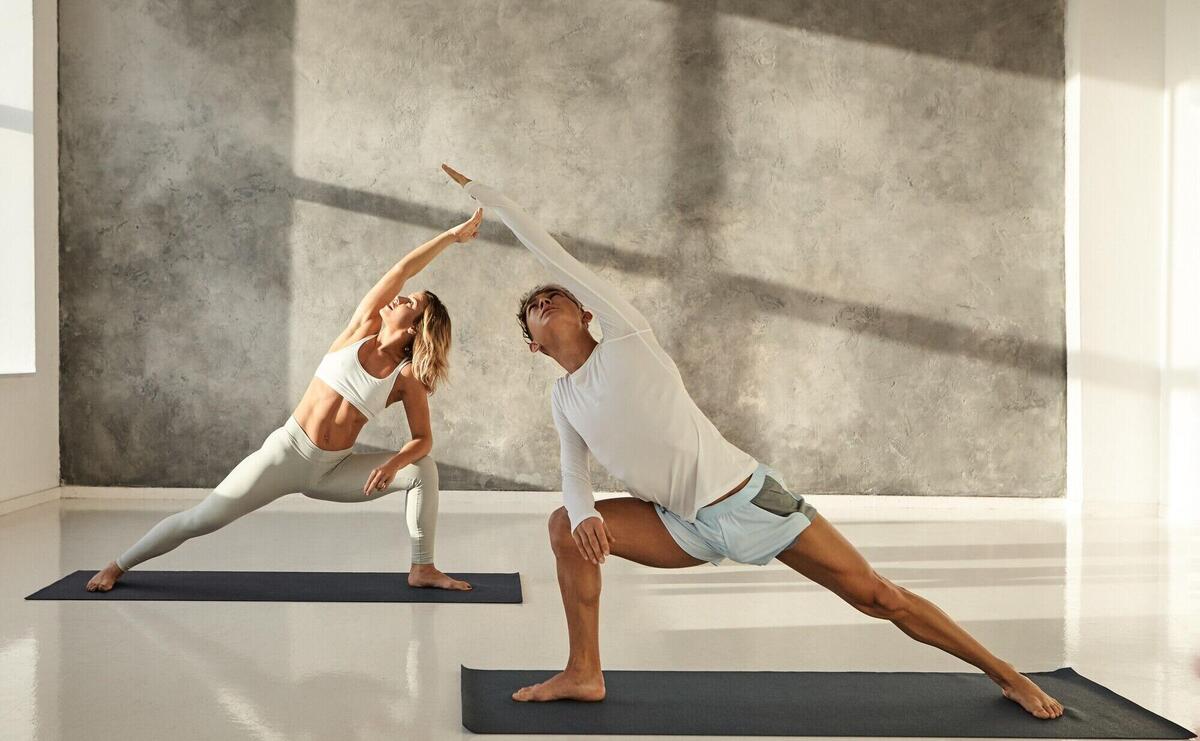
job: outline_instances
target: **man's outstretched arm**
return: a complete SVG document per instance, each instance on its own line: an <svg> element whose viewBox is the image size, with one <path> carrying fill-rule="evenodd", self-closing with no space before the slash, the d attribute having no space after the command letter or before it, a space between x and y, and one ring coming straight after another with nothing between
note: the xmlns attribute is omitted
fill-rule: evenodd
<svg viewBox="0 0 1200 741"><path fill-rule="evenodd" d="M536 258L553 273L555 279L574 294L598 319L606 339L613 339L650 328L646 318L608 283L572 256L535 220L518 205L502 193L480 182L471 180L443 165L443 169L465 188L468 193L482 205L492 209Z"/></svg>

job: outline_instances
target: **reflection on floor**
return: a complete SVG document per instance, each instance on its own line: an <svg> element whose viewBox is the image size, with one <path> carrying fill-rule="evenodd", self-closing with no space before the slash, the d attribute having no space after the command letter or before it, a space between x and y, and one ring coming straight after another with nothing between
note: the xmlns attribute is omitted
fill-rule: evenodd
<svg viewBox="0 0 1200 741"><path fill-rule="evenodd" d="M555 497L531 494L522 500L447 492L438 537L438 564L449 571L521 571L526 600L524 605L23 602L20 598L76 569L100 567L162 516L187 503L74 500L54 501L0 518L0 739L211 739L438 739L472 735L459 725L458 667L559 669L565 655L565 630L544 526ZM964 510L962 517L883 505L847 515L831 497L816 503L882 573L938 603L992 650L1027 672L1069 666L1160 714L1195 730L1200 723L1200 528L1150 519L1084 519L1056 510L1016 516ZM736 565L661 572L614 559L606 567L601 640L608 668L875 670L967 671L958 660L911 641L889 624L866 618L779 564L759 568ZM281 502L151 563L154 569L405 570L408 545L401 511L361 506L339 508Z"/></svg>

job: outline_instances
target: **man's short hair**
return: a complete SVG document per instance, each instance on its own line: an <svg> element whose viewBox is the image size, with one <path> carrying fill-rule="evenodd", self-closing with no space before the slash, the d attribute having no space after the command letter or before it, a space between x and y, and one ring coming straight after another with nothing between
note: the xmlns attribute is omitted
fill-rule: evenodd
<svg viewBox="0 0 1200 741"><path fill-rule="evenodd" d="M523 336L528 343L533 341L530 334L526 316L530 304L541 294L551 290L559 291L565 295L583 311L583 305L574 294L559 284L548 283L536 286L523 296L520 303L520 309L517 315L517 319L522 329Z"/></svg>

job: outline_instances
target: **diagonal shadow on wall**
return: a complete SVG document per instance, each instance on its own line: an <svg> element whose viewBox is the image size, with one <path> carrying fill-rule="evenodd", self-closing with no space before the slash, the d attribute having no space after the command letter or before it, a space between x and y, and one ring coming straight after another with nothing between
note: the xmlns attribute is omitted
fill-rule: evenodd
<svg viewBox="0 0 1200 741"><path fill-rule="evenodd" d="M1028 43L1029 38L1044 38L1048 30L1063 37L1063 2L1052 0L1035 4L1011 0L923 0L919 3L878 0L726 0L718 3L704 3L711 12L799 28L812 33L831 35L872 45L888 46L902 51L942 58L952 62L1059 80L1064 76L1064 59L1046 46L1033 46ZM697 3L692 0L661 0L687 13L696 12ZM915 14L920 14L920 23L912 23Z"/></svg>
<svg viewBox="0 0 1200 741"><path fill-rule="evenodd" d="M1039 374L1062 377L1065 373L1065 356L1062 348L1010 334L996 332L870 304L855 302L767 278L714 271L706 279L736 285L742 294L755 296L753 310L781 313L820 326L832 326L922 348L934 352L969 357L996 364L1024 368ZM413 203L399 199L294 177L290 189L295 198L437 230L463 217L461 212ZM671 256L636 253L593 240L558 233L557 237L578 259L596 266L610 266L629 273L678 278L677 263ZM493 243L524 250L514 235L498 221L485 221L479 236ZM684 223L691 219L690 237L703 238L704 219L677 199Z"/></svg>

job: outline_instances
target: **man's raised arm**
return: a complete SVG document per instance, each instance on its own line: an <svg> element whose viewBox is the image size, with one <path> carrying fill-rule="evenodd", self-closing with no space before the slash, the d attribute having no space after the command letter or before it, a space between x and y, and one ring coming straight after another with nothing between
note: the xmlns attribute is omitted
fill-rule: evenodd
<svg viewBox="0 0 1200 741"><path fill-rule="evenodd" d="M554 278L573 293L597 318L606 339L614 339L632 333L650 329L646 318L608 283L572 256L535 220L518 205L502 193L480 182L468 180L464 186L467 192L481 204L492 209L536 258L554 274Z"/></svg>

